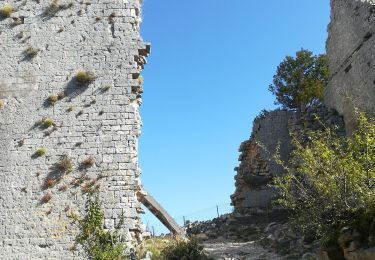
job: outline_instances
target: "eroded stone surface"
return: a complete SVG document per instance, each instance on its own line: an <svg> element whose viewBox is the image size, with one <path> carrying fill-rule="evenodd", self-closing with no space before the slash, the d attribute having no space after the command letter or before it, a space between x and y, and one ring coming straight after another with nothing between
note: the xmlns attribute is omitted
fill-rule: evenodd
<svg viewBox="0 0 375 260"><path fill-rule="evenodd" d="M328 28L329 36L326 45L327 54L331 73L331 79L325 93L325 103L330 107L335 109L344 116L347 132L353 132L356 117L354 112L356 108L362 111L375 112L375 104L374 100L375 96L375 36L375 5L374 1L345 0L331 0L331 21Z"/></svg>
<svg viewBox="0 0 375 260"><path fill-rule="evenodd" d="M139 75L150 47L144 43L139 34L139 27L141 6L139 0L45 1L21 1L9 0L15 11L9 18L0 17L0 97L4 105L0 111L0 259L73 259L74 255L71 251L75 231L66 216L69 211L82 211L85 193L91 188L99 188L105 211L105 226L111 229L118 221L123 211L125 216L124 233L129 240L138 233L138 202L135 194L138 189L139 170L138 165L137 144L141 123L138 110L142 90ZM60 175L53 167L61 160L63 155L67 155L75 166L73 172ZM90 71L97 78L90 84L79 86L74 78L78 70ZM46 118L51 118L55 124L47 127L36 123ZM59 95L59 100L52 106L48 99L52 95ZM45 147L46 155L39 157L34 153L41 147ZM48 203L42 203L41 199L48 192L52 196ZM95 162L87 166L81 163L90 157ZM46 187L48 179L56 180L51 185Z"/></svg>

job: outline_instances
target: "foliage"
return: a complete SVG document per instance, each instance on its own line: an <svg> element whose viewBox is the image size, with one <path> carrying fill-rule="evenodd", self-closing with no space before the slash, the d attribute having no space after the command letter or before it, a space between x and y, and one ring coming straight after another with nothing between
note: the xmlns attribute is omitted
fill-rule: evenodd
<svg viewBox="0 0 375 260"><path fill-rule="evenodd" d="M47 151L46 148L42 147L40 148L38 148L35 153L36 155L36 156L40 157L45 155Z"/></svg>
<svg viewBox="0 0 375 260"><path fill-rule="evenodd" d="M103 226L104 216L98 196L89 196L85 205L85 216L82 218L74 214L70 215L74 222L79 227L79 232L75 238L76 243L82 246L85 254L90 260L125 260L124 254L125 244L122 237L119 233L120 228L123 223L123 217L122 219L113 232L104 230Z"/></svg>
<svg viewBox="0 0 375 260"><path fill-rule="evenodd" d="M54 95L50 95L52 96L49 96L48 100L51 105L55 105L55 104L58 100L58 96Z"/></svg>
<svg viewBox="0 0 375 260"><path fill-rule="evenodd" d="M42 121L42 126L45 128L47 128L51 126L55 125L55 123L53 119L49 118L44 118Z"/></svg>
<svg viewBox="0 0 375 260"><path fill-rule="evenodd" d="M32 46L28 46L26 50L25 51L25 52L27 56L27 57L32 58L34 58L39 52L41 50Z"/></svg>
<svg viewBox="0 0 375 260"><path fill-rule="evenodd" d="M162 250L161 254L163 258L163 259L170 260L205 260L209 259L205 253L204 254L203 247L199 245L198 245L197 241L193 240L183 241L185 240L176 240L175 242L169 245Z"/></svg>
<svg viewBox="0 0 375 260"><path fill-rule="evenodd" d="M52 198L52 197L51 193L46 193L42 196L41 201L41 203L48 203Z"/></svg>
<svg viewBox="0 0 375 260"><path fill-rule="evenodd" d="M142 258L146 256L146 252L151 252L152 258L154 260L210 260L205 254L202 247L194 240L186 241L179 237L171 236L167 236L165 237L157 237L146 240L139 247L137 252L138 258Z"/></svg>
<svg viewBox="0 0 375 260"><path fill-rule="evenodd" d="M276 97L276 104L280 104L284 109L300 109L306 106L310 106L320 102L322 100L324 88L328 81L329 73L326 55L313 55L313 53L304 49L302 49L296 53L296 57L288 56L280 63L273 78L273 84L269 85L269 89Z"/></svg>
<svg viewBox="0 0 375 260"><path fill-rule="evenodd" d="M79 71L78 71L75 77L76 81L81 85L87 85L91 83L95 80L95 76L91 73L85 70L81 70Z"/></svg>
<svg viewBox="0 0 375 260"><path fill-rule="evenodd" d="M73 164L71 158L67 155L63 155L60 161L55 164L56 169L60 171L61 172L65 173L69 173L73 171Z"/></svg>
<svg viewBox="0 0 375 260"><path fill-rule="evenodd" d="M144 241L142 243L138 248L137 253L138 258L141 259L145 257L147 252L151 252L153 260L161 260L163 259L161 254L162 250L168 246L169 246L174 243L174 237L154 237L156 238L151 238Z"/></svg>
<svg viewBox="0 0 375 260"><path fill-rule="evenodd" d="M0 14L5 17L10 17L10 16L14 11L14 10L13 6L12 6L8 4L4 5L0 10Z"/></svg>
<svg viewBox="0 0 375 260"><path fill-rule="evenodd" d="M319 131L307 133L308 140L304 145L294 138L295 149L292 153L290 164L286 169L288 173L282 177L275 178L275 185L280 191L280 196L277 202L283 206L294 210L295 214L294 218L296 226L306 233L314 229L314 234L329 243L335 241L341 228L348 227L363 231L365 241L375 236L375 115L367 118L362 112L358 118L358 127L351 137L340 137L336 135L334 130L329 128Z"/></svg>

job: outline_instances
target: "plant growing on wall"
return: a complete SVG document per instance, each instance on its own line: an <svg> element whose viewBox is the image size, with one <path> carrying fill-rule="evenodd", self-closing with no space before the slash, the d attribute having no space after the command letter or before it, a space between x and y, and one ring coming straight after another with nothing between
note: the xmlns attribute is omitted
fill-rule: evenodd
<svg viewBox="0 0 375 260"><path fill-rule="evenodd" d="M93 166L94 166L95 162L95 159L91 156L89 156L89 157L82 161L81 163L81 167L84 168L89 168Z"/></svg>
<svg viewBox="0 0 375 260"><path fill-rule="evenodd" d="M55 164L56 169L63 173L69 173L73 171L73 164L71 158L67 155L63 155L60 161Z"/></svg>
<svg viewBox="0 0 375 260"><path fill-rule="evenodd" d="M52 197L51 193L46 193L42 196L41 201L41 203L48 203L52 198Z"/></svg>
<svg viewBox="0 0 375 260"><path fill-rule="evenodd" d="M40 148L38 148L35 153L35 154L37 157L41 157L45 155L47 151L46 148L42 147Z"/></svg>
<svg viewBox="0 0 375 260"><path fill-rule="evenodd" d="M43 124L41 125L45 128L47 128L51 126L55 125L55 123L53 119L49 118L44 118L41 123Z"/></svg>
<svg viewBox="0 0 375 260"><path fill-rule="evenodd" d="M10 17L11 15L14 11L14 9L12 5L8 4L4 5L1 9L0 7L0 14L5 17Z"/></svg>
<svg viewBox="0 0 375 260"><path fill-rule="evenodd" d="M303 110L306 106L310 106L319 103L323 98L323 91L328 81L329 75L328 65L326 55L313 55L313 53L307 50L302 49L297 52L295 57L287 56L280 64L277 68L276 73L273 78L273 84L269 85L269 90L276 96L276 100L275 104L279 104L286 109L292 109Z"/></svg>
<svg viewBox="0 0 375 260"><path fill-rule="evenodd" d="M52 96L49 96L48 100L51 105L55 105L55 104L58 100L59 99L58 96L54 95L50 95Z"/></svg>
<svg viewBox="0 0 375 260"><path fill-rule="evenodd" d="M41 50L32 46L28 46L26 50L25 51L26 56L29 58L34 58L39 52Z"/></svg>
<svg viewBox="0 0 375 260"><path fill-rule="evenodd" d="M75 76L75 79L79 85L86 86L94 81L96 77L90 72L89 72L85 70L79 70Z"/></svg>
<svg viewBox="0 0 375 260"><path fill-rule="evenodd" d="M82 246L85 255L88 259L97 260L123 260L127 259L124 255L125 243L123 238L119 233L121 227L123 223L123 216L117 226L116 226L114 231L110 231L104 230L103 224L104 220L104 215L101 204L97 195L89 195L85 205L85 212L83 218L75 214L71 214L70 217L78 228L80 230L75 239L76 243Z"/></svg>

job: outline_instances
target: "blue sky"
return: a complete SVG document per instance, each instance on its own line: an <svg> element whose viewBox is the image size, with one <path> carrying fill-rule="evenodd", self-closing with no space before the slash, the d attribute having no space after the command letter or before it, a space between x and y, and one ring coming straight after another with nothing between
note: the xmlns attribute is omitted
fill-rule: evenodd
<svg viewBox="0 0 375 260"><path fill-rule="evenodd" d="M326 31L329 20L329 0L276 0L264 1L242 0L145 0L143 10L142 36L144 40L152 43L152 50L143 74L144 80L144 91L141 112L143 128L139 144L139 159L142 172L142 181L145 187L167 210L178 222L182 223L182 215L191 220L214 217L216 213L215 205L219 205L220 214L230 210L230 196L234 191L234 167L238 166L238 148L241 142L249 138L254 117L264 108L269 109L275 108L273 95L267 90L277 66L286 55L292 55L302 47L310 50L317 54L325 52ZM143 217L143 221L154 227L156 232L165 232L161 225L148 213Z"/></svg>

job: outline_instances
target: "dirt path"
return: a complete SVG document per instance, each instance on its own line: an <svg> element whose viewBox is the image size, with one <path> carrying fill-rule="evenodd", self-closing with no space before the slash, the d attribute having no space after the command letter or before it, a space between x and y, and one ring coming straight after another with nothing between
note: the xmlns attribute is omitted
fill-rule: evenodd
<svg viewBox="0 0 375 260"><path fill-rule="evenodd" d="M238 243L230 242L204 243L203 245L206 251L209 255L211 257L218 260L266 260L270 259L275 260L282 260L283 258L255 244L253 240L249 242Z"/></svg>

